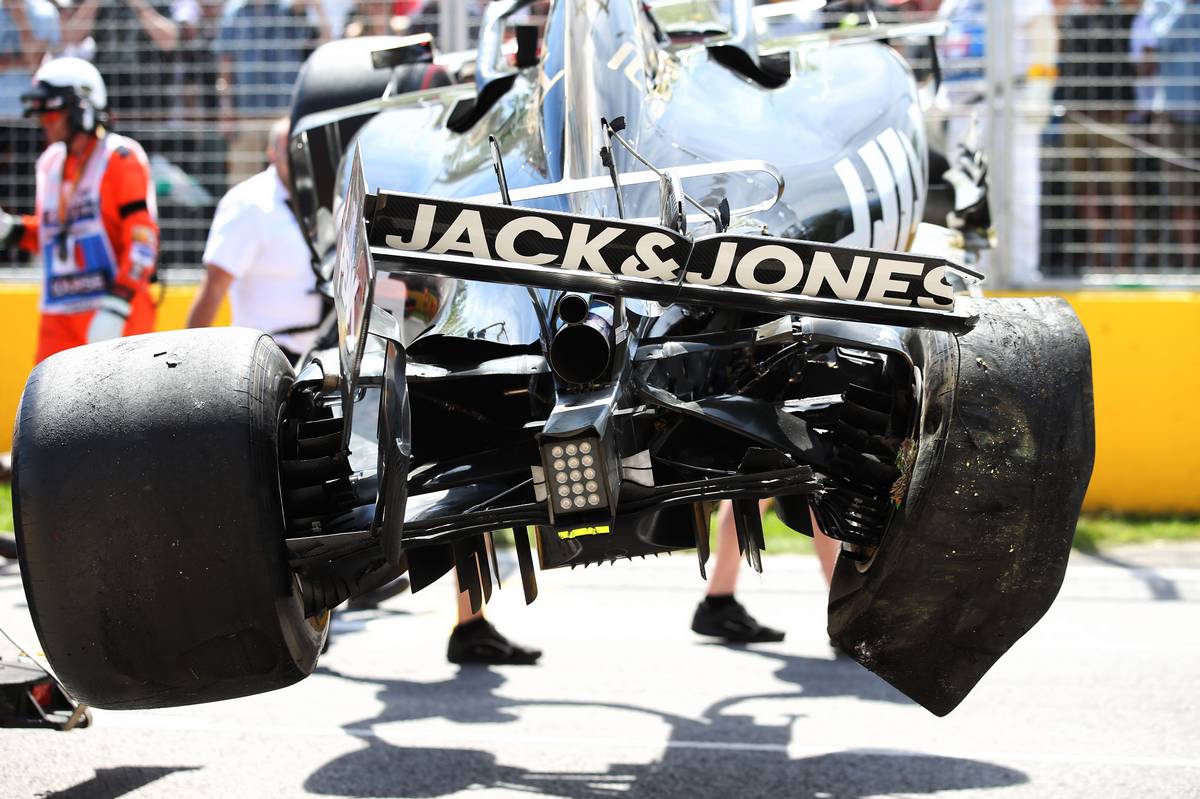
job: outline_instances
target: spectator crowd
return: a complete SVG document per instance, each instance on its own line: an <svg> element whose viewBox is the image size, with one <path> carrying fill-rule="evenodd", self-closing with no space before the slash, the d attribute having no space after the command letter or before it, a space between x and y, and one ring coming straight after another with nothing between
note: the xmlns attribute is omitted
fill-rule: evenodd
<svg viewBox="0 0 1200 799"><path fill-rule="evenodd" d="M1042 171L1053 190L1041 255L1046 273L1075 274L1088 269L1106 269L1124 274L1141 269L1197 274L1200 270L1197 227L1200 217L1197 172L1200 168L1200 3L1195 0L1056 0L1059 13L1059 53L1054 100L1058 109L1045 137L1059 157L1043 160Z"/></svg>
<svg viewBox="0 0 1200 799"><path fill-rule="evenodd" d="M33 74L44 60L70 54L93 62L107 82L112 127L142 142L150 155L159 194L164 234L163 262L168 266L197 266L216 203L228 188L262 169L270 124L288 109L294 78L305 59L320 43L344 36L436 31L436 0L0 0L0 207L32 211L33 165L44 145L36 125L21 118L20 94L29 88Z"/></svg>
<svg viewBox="0 0 1200 799"><path fill-rule="evenodd" d="M164 266L197 266L216 203L227 189L261 170L269 126L288 107L294 76L309 53L322 42L344 36L436 31L437 0L0 0L0 206L28 212L32 205L32 166L43 145L37 127L22 119L19 97L44 59L71 54L92 61L108 81L112 127L139 140L147 149L160 197ZM1016 135L1017 174L1015 225L1025 231L1017 247L1028 251L1033 274L1074 276L1097 270L1124 273L1141 269L1200 271L1198 165L1200 152L1200 0L1033 0L1015 5L1014 48L1039 55L1019 65L1018 86L1048 84L1045 113ZM942 10L953 23L941 51L948 78L982 76L987 0L877 0L876 7L907 18L925 18ZM477 18L479 0L464 0Z"/></svg>

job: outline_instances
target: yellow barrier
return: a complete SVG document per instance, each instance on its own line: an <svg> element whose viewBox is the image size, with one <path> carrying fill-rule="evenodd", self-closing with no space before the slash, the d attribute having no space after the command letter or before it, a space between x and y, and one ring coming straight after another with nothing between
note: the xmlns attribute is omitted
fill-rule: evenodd
<svg viewBox="0 0 1200 799"><path fill-rule="evenodd" d="M36 284L0 283L0 332L5 340L0 355L0 451L6 451L10 448L17 407L24 384L32 367L35 354L39 313L38 304L40 287ZM157 326L160 330L179 329L185 327L186 316L196 291L197 284L171 285L166 291L158 311ZM230 317L227 301L218 313L217 323L228 324Z"/></svg>
<svg viewBox="0 0 1200 799"><path fill-rule="evenodd" d="M1200 513L1200 429L1194 414L1200 386L1200 292L1114 292L1081 292L1066 295L1087 329L1092 345L1097 436L1096 465L1084 507L1090 510L1155 513ZM37 286L0 284L0 313L6 342L0 362L0 449L8 449L18 400L33 359L37 321ZM172 286L159 312L160 329L182 328L196 286ZM220 322L228 320L228 309L221 310Z"/></svg>
<svg viewBox="0 0 1200 799"><path fill-rule="evenodd" d="M1084 509L1139 513L1200 513L1200 431L1195 420L1196 398L1200 396L1200 292L1085 291L1064 294L1082 321L1091 341L1096 424L1096 462Z"/></svg>

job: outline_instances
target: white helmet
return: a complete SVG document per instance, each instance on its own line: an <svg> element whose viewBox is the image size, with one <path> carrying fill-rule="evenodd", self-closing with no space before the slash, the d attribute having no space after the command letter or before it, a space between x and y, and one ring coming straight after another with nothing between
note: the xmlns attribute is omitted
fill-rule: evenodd
<svg viewBox="0 0 1200 799"><path fill-rule="evenodd" d="M70 118L73 126L88 132L93 132L97 124L104 121L104 112L107 107L107 91L102 77L94 65L83 59L75 57L62 57L48 61L40 67L34 76L32 88L21 96L25 116L63 109L70 111Z"/></svg>

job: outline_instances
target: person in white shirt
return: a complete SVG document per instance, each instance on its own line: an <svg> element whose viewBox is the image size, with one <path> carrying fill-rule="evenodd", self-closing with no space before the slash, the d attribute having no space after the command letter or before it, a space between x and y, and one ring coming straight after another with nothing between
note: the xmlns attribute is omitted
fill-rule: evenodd
<svg viewBox="0 0 1200 799"><path fill-rule="evenodd" d="M310 250L289 203L287 149L289 122L284 117L272 125L267 152L270 167L233 187L218 204L203 256L206 272L200 289L188 314L188 327L211 326L226 294L230 296L233 325L255 328L270 334L294 364L313 344L322 315L322 303L311 267Z"/></svg>
<svg viewBox="0 0 1200 799"><path fill-rule="evenodd" d="M1133 22L1130 34L1130 53L1138 75L1135 90L1136 110L1142 123L1148 123L1152 114L1161 114L1165 107L1164 87L1158 77L1158 53L1163 36L1182 12L1184 4L1181 0L1144 0Z"/></svg>

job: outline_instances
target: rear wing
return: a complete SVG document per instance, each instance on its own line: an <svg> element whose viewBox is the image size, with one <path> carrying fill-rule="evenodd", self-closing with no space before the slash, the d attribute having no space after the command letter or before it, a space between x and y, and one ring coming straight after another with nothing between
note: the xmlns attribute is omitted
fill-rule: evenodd
<svg viewBox="0 0 1200 799"><path fill-rule="evenodd" d="M341 322L343 366L353 374L369 316L370 288L376 271L417 273L650 300L733 307L779 314L793 314L962 333L972 328L977 318L956 308L954 282L983 280L980 274L939 257L844 247L777 237L720 233L694 238L660 225L518 207L384 191L368 195L356 149L350 184L342 208L333 284Z"/></svg>

